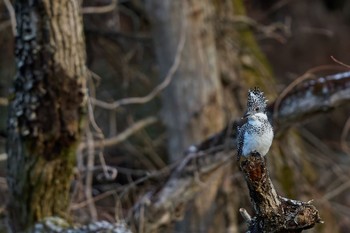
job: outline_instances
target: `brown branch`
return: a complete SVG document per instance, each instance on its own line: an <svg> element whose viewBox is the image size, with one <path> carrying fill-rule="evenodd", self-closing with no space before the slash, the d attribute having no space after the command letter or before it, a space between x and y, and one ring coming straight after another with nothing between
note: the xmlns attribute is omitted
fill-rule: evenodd
<svg viewBox="0 0 350 233"><path fill-rule="evenodd" d="M319 114L323 114L350 102L350 72L344 72L332 75L304 80L293 85L293 88L288 88L288 92L283 92L273 103L268 106L268 116L273 125L274 131L277 136L293 125L315 116ZM223 130L201 142L196 145L190 146L187 152L196 153L206 151L210 148L217 148L219 152L224 148L223 145L229 146L231 149L235 149L236 130L237 126L240 122L240 120L235 120L237 121L230 122Z"/></svg>
<svg viewBox="0 0 350 233"><path fill-rule="evenodd" d="M8 99L3 97L0 97L0 106L7 106L8 104Z"/></svg>
<svg viewBox="0 0 350 233"><path fill-rule="evenodd" d="M225 165L229 165L234 155L236 135L236 129L239 122L238 120L231 123L220 132L197 145L190 146L186 152L187 157L173 171L167 182L156 192L147 194L140 202L136 204L133 213L133 219L136 223L142 218L146 223L147 229L141 229L148 232L161 226L177 220L181 215L182 207L186 202L194 197L203 187L203 182L209 182L219 168ZM274 108L275 103L271 104L268 109L269 118L272 118L274 109L278 112L273 122L278 135L285 129L302 120L318 114L323 113L342 105L350 100L350 72L346 72L315 79L308 80L297 85L281 98L279 106ZM314 210L309 203L290 200L281 197L276 194L272 200L277 205L283 208L287 212L289 217L294 217L296 224L286 219L287 227L298 229L305 229L312 225L307 224L310 219L299 219L303 213L307 216L316 216ZM266 187L269 191L273 196L272 183L267 183ZM259 213L263 213L261 209L257 209ZM142 208L144 215L140 213ZM318 217L315 221L319 221Z"/></svg>
<svg viewBox="0 0 350 233"><path fill-rule="evenodd" d="M331 59L335 62L349 69L350 69L350 65L344 63L340 61L333 56L331 56Z"/></svg>
<svg viewBox="0 0 350 233"><path fill-rule="evenodd" d="M275 115L274 120L275 130L280 131L294 124L302 121L305 119L318 114L328 112L339 106L349 102L350 98L350 71L337 74L311 79L301 83L293 88L286 96L281 99L279 105L276 110L273 102L269 109L269 114Z"/></svg>
<svg viewBox="0 0 350 233"><path fill-rule="evenodd" d="M163 81L150 92L150 93L143 97L131 97L115 101L111 103L109 103L93 98L91 98L93 104L102 108L109 109L115 109L119 107L124 105L137 104L142 104L146 103L150 101L154 98L170 84L174 75L178 68L180 64L181 60L181 56L185 43L186 38L185 34L185 25L183 25L182 31L177 48L176 54L174 60L174 61L167 74Z"/></svg>
<svg viewBox="0 0 350 233"><path fill-rule="evenodd" d="M183 216L184 206L186 202L190 200L207 185L210 185L211 178L215 177L216 171L224 165L230 165L231 158L226 151L212 154L208 151L194 154L189 154L184 163L180 163L173 171L168 180L158 192L147 194L136 204L132 214L132 219L139 227L138 231L146 232L150 232L162 226L178 220ZM142 225L146 228L141 229L139 223L142 218L145 224Z"/></svg>
<svg viewBox="0 0 350 233"><path fill-rule="evenodd" d="M104 147L113 146L118 144L124 141L136 132L148 126L157 122L159 120L155 117L148 117L146 118L141 120L135 123L124 131L114 137L105 139L104 140L102 143Z"/></svg>
<svg viewBox="0 0 350 233"><path fill-rule="evenodd" d="M16 20L15 11L13 6L10 1L11 0L4 0L5 5L9 13L10 17L10 18L12 29L13 36L16 36L17 35L16 26Z"/></svg>
<svg viewBox="0 0 350 233"><path fill-rule="evenodd" d="M117 0L111 0L111 3L109 5L101 6L94 6L84 7L81 9L81 13L84 14L100 14L107 13L112 11L116 8L117 4Z"/></svg>
<svg viewBox="0 0 350 233"><path fill-rule="evenodd" d="M136 122L125 130L114 137L98 140L94 143L94 148L101 148L118 145L120 143L124 141L138 131L148 126L157 122L159 118L151 116ZM84 142L83 141L80 145L79 149L83 149L87 147L88 145Z"/></svg>
<svg viewBox="0 0 350 233"><path fill-rule="evenodd" d="M280 197L277 193L270 179L265 159L258 154L253 154L244 160L242 159L240 163L240 167L248 187L251 200L255 214L253 218L248 222L249 227L248 232L252 233L257 232L282 233L286 232L291 233L298 233L306 229L312 228L317 223L322 223L317 209L308 202L303 202Z"/></svg>

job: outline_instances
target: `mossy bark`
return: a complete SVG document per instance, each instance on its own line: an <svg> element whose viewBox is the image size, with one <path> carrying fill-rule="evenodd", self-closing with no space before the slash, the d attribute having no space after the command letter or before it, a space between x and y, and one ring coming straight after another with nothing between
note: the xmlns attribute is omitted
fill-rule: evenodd
<svg viewBox="0 0 350 233"><path fill-rule="evenodd" d="M237 36L237 40L240 45L241 49L240 55L240 59L242 66L242 72L241 76L249 86L257 85L266 88L270 84L269 86L274 83L274 79L270 65L266 57L261 50L251 29L249 24L242 22L241 24L236 26ZM233 10L233 14L236 18L241 16L248 17L245 8L243 0L232 0Z"/></svg>
<svg viewBox="0 0 350 233"><path fill-rule="evenodd" d="M8 207L10 218L10 224L14 232L23 232L35 222L49 216L66 216L69 199L70 183L75 163L75 150L81 134L85 106L86 80L87 70L85 64L85 47L79 6L78 1L63 0L59 1L49 0L25 1L17 0L16 5L17 34L15 51L16 55L17 74L15 78L13 92L13 99L10 104L8 126L8 141L7 145L8 163L7 178L11 196Z"/></svg>

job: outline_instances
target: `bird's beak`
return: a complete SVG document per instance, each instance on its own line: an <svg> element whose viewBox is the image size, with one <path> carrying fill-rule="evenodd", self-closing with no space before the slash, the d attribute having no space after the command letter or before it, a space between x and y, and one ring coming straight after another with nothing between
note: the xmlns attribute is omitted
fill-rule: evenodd
<svg viewBox="0 0 350 233"><path fill-rule="evenodd" d="M244 116L242 117L245 118L246 118L252 114L249 112L245 112Z"/></svg>

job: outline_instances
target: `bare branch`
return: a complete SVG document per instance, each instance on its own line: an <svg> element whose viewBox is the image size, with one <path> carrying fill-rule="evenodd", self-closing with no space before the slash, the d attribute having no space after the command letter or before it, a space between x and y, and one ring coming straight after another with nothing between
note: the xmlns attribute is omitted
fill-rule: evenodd
<svg viewBox="0 0 350 233"><path fill-rule="evenodd" d="M124 141L138 131L148 126L157 122L159 118L151 116L136 122L125 130L114 137L109 138L100 140L95 142L94 148L96 148L114 146ZM83 141L80 146L81 150L87 147L87 144Z"/></svg>
<svg viewBox="0 0 350 233"><path fill-rule="evenodd" d="M246 222L246 223L250 224L252 219L251 218L251 217L247 211L245 210L247 209L241 208L239 210L241 214L241 215L244 219Z"/></svg>
<svg viewBox="0 0 350 233"><path fill-rule="evenodd" d="M182 205L192 198L203 188L202 182L207 182L214 176L217 169L230 164L234 155L236 135L236 130L239 120L231 123L219 133L196 145L191 145L187 151L187 157L173 171L165 185L156 193L149 194L140 202L136 204L133 215L137 223L140 217L140 207L145 208L144 221L147 221L147 227L151 230L157 228L162 225L175 221L179 218L179 211ZM270 118L273 116L274 110L278 112L273 122L278 133L295 123L299 122L304 119L330 110L350 101L350 72L346 72L328 76L316 78L299 83L289 90L279 101L279 107L275 108L276 102L272 103L268 109ZM292 207L296 205L300 205L304 207L305 212L290 212L292 216L297 217L304 213L308 216L318 216L315 211L315 208L307 203L284 199L276 194L275 199L276 205L283 205L286 211L293 211ZM312 225L299 222L294 224L289 222L296 229L303 229ZM307 219L308 223L312 223L311 218ZM320 220L316 217L314 223ZM196 177L199 177L200 183Z"/></svg>
<svg viewBox="0 0 350 233"><path fill-rule="evenodd" d="M8 99L3 97L0 97L0 106L7 106L8 104Z"/></svg>
<svg viewBox="0 0 350 233"><path fill-rule="evenodd" d="M344 70L344 67L335 66L331 65L325 65L327 66L322 66L310 69L301 76L296 79L285 88L275 101L273 105L273 119L277 119L277 115L279 114L278 107L279 109L282 100L300 84L304 82L309 79L317 79L315 73L321 71L327 71L333 69L340 69Z"/></svg>
<svg viewBox="0 0 350 233"><path fill-rule="evenodd" d="M338 60L333 56L331 56L331 59L337 63L345 67L350 68L350 65L348 65Z"/></svg>
<svg viewBox="0 0 350 233"><path fill-rule="evenodd" d="M329 111L341 105L349 102L350 98L350 72L346 72L312 79L297 85L283 97L278 99L279 103L277 101L271 105L269 110L271 115L275 115L273 124L278 127L273 127L278 130L286 128L295 123L300 122L305 118Z"/></svg>
<svg viewBox="0 0 350 233"><path fill-rule="evenodd" d="M148 126L157 122L158 120L158 118L152 116L141 120L135 123L124 131L120 133L115 137L105 139L102 143L104 147L112 146L116 145L122 142L128 138L136 132Z"/></svg>
<svg viewBox="0 0 350 233"><path fill-rule="evenodd" d="M16 36L17 35L16 28L16 20L15 11L10 1L11 0L4 0L5 5L8 11L10 16L11 24L12 28L13 36Z"/></svg>
<svg viewBox="0 0 350 233"><path fill-rule="evenodd" d="M86 129L86 134L87 154L87 166L86 164L87 169L85 183L85 196L88 203L89 210L91 219L94 221L98 220L97 219L97 212L95 204L94 200L93 202L92 190L93 172L95 151L94 148L94 141L91 130L89 126L87 126Z"/></svg>
<svg viewBox="0 0 350 233"><path fill-rule="evenodd" d="M122 99L111 103L109 103L99 100L93 98L91 99L93 104L102 108L109 109L114 109L124 105L137 104L143 104L148 102L154 98L155 97L170 84L171 80L177 69L178 68L181 61L181 56L184 46L186 37L185 36L185 30L186 29L182 28L182 31L178 45L174 61L167 74L163 81L156 87L147 95L143 97L134 97Z"/></svg>
<svg viewBox="0 0 350 233"><path fill-rule="evenodd" d="M111 3L109 5L103 6L97 6L93 7L89 6L90 7L84 7L81 9L81 13L84 14L100 14L107 13L112 11L116 8L117 4L117 0L111 0Z"/></svg>
<svg viewBox="0 0 350 233"><path fill-rule="evenodd" d="M204 151L194 154L189 154L189 159L185 159L187 163L185 164L181 163L173 170L172 174L168 180L158 192L154 193L149 193L142 198L139 203L136 204L132 214L133 220L137 224L139 224L141 217L146 224L143 225L147 229L138 229L147 232L152 232L153 229L157 229L161 226L177 220L183 216L183 210L182 206L188 201L192 199L195 195L205 187L204 184L210 185L211 180L214 180L216 172L223 166L229 166L232 160L233 154L230 155L226 152L221 152L213 154ZM143 226L137 225L141 228Z"/></svg>

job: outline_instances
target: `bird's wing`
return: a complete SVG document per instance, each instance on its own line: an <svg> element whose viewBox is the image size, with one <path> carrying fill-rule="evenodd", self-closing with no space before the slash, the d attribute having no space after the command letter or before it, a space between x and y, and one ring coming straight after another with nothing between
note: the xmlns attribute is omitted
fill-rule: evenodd
<svg viewBox="0 0 350 233"><path fill-rule="evenodd" d="M237 134L238 132L237 137L237 160L239 160L241 155L242 155L242 151L244 142L244 125L242 126L237 126Z"/></svg>

